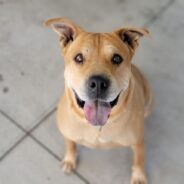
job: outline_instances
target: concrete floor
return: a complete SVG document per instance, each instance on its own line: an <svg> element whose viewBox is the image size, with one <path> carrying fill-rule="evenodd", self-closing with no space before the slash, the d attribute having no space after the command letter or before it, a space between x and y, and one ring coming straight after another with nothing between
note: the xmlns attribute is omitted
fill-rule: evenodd
<svg viewBox="0 0 184 184"><path fill-rule="evenodd" d="M184 176L184 63L184 0L178 0L143 0L139 1L133 0L100 0L77 0L51 0L0 0L0 126L0 184L44 184L48 183L61 184L76 184L80 183L101 184L128 184L130 179L131 161L132 155L130 150L126 148L101 151L80 147L80 164L76 173L70 176L63 175L58 162L63 155L63 140L56 127L55 113L56 105L63 88L63 61L60 55L57 37L53 32L43 27L42 22L48 18L57 17L68 17L88 30L95 31L109 31L127 25L145 26L151 31L152 39L143 39L138 50L133 62L140 67L150 81L155 97L155 108L153 114L146 122L146 170L150 184L183 184Z"/></svg>

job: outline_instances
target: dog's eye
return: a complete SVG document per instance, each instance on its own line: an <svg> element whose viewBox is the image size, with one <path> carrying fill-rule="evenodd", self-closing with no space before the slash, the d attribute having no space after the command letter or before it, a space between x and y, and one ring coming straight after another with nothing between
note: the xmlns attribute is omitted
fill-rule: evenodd
<svg viewBox="0 0 184 184"><path fill-rule="evenodd" d="M113 64L118 65L122 63L123 59L119 54L114 54L111 60Z"/></svg>
<svg viewBox="0 0 184 184"><path fill-rule="evenodd" d="M77 63L82 64L84 60L84 58L82 54L81 53L77 54L74 58L74 61Z"/></svg>

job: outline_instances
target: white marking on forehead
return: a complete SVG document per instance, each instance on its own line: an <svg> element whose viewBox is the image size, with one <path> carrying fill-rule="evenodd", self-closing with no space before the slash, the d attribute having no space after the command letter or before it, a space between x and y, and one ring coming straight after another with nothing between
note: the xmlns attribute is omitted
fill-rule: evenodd
<svg viewBox="0 0 184 184"><path fill-rule="evenodd" d="M119 51L116 47L111 44L106 44L104 47L104 48L105 53L114 54L112 53L117 52L118 54Z"/></svg>

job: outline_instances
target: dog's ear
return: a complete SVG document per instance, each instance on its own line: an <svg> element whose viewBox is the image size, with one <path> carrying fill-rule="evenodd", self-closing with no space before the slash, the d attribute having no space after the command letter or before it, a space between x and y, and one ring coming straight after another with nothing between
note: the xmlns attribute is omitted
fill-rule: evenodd
<svg viewBox="0 0 184 184"><path fill-rule="evenodd" d="M143 28L139 28L127 27L128 28L124 28L114 31L120 38L120 39L132 49L134 50L138 47L139 41L139 39L143 36L149 36L149 32L148 30Z"/></svg>
<svg viewBox="0 0 184 184"><path fill-rule="evenodd" d="M75 39L82 30L81 28L74 23L68 19L60 18L52 18L54 19L50 19L45 22L44 23L45 26L50 27L60 36L60 41L61 41L63 46L67 46L66 45L74 40L75 40Z"/></svg>

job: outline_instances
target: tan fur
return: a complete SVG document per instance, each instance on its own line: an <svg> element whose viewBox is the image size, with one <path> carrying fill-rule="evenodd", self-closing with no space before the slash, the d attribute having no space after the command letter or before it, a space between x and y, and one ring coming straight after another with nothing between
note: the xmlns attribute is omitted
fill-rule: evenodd
<svg viewBox="0 0 184 184"><path fill-rule="evenodd" d="M138 183L143 184L147 183L144 171L144 117L150 113L150 109L152 102L152 96L147 82L139 70L135 66L130 63L138 43L138 39L145 34L148 34L147 30L135 28L127 33L135 39L133 41L131 47L122 42L119 36L119 31L129 31L130 29L126 28L115 31L111 33L92 33L86 32L67 19L53 19L46 22L46 26L51 26L62 38L63 34L54 27L54 23L63 22L75 29L75 40L64 46L61 40L61 46L65 61L65 70L64 74L65 78L65 91L59 103L57 113L57 120L59 129L65 138L66 146L66 153L63 162L64 164L63 169L67 172L69 172L76 167L76 151L75 144L78 143L93 148L111 148L121 146L131 146L134 152L134 158L132 178L131 184L135 184ZM92 74L98 74L101 73L105 73L112 79L112 91L110 99L112 100L118 91L122 91L120 95L118 103L112 110L108 122L104 125L100 132L99 127L94 127L87 122L82 109L78 107L73 93L72 88L76 90L84 99L86 98L83 87L86 78ZM121 53L124 59L123 63L118 67L113 66L109 61L113 53ZM82 52L85 57L85 62L83 66L78 66L74 63L73 58L78 52Z"/></svg>

